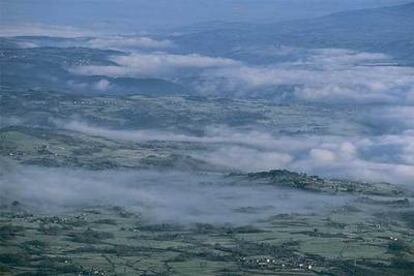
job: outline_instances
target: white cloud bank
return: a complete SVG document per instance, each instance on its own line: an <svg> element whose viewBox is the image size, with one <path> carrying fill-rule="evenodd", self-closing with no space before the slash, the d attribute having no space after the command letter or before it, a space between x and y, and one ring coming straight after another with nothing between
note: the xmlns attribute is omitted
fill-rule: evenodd
<svg viewBox="0 0 414 276"><path fill-rule="evenodd" d="M87 47L101 49L108 49L126 51L157 49L164 49L173 47L174 43L170 40L164 39L157 40L146 35L113 35L67 26L63 26L36 24L25 24L23 25L8 25L0 26L0 37L38 36L42 36L62 38L80 38L82 39L68 40L63 42L51 41L39 41L39 44L45 46L56 46L69 47L73 46L82 47ZM37 43L29 40L24 40L18 41L18 45L23 48L27 48L40 47Z"/></svg>
<svg viewBox="0 0 414 276"><path fill-rule="evenodd" d="M191 155L196 158L225 168L240 170L248 172L282 168L332 177L342 177L370 181L385 181L410 185L414 185L414 130L406 130L398 134L386 134L375 136L342 136L324 135L276 136L260 131L242 131L223 127L207 128L203 136L194 136L163 131L141 130L136 131L107 129L98 127L94 127L78 122L73 122L62 126L67 129L84 133L93 136L99 136L120 141L148 142L153 141L166 141L182 143L197 143L204 146L197 150L192 150Z"/></svg>
<svg viewBox="0 0 414 276"><path fill-rule="evenodd" d="M350 178L367 181L385 181L408 185L414 188L414 131L407 131L399 135L385 135L369 137L318 136L314 135L302 136L289 136L275 137L270 141L263 141L259 137L246 133L251 139L257 143L254 148L243 145L232 146L221 145L215 150L198 155L202 160L230 168L246 171L255 171L268 170L276 168L284 168L292 170L333 177Z"/></svg>
<svg viewBox="0 0 414 276"><path fill-rule="evenodd" d="M274 97L280 96L277 87L288 86L293 88L292 96L296 99L313 102L346 103L414 103L414 68L397 66L391 63L391 59L384 54L358 52L342 49L319 49L309 51L305 58L294 62L280 63L267 66L250 66L238 61L226 58L211 57L196 55L176 55L164 53L140 54L112 57L112 60L119 66L83 66L71 68L72 72L83 75L92 75L140 77L157 77L175 80L185 79L190 74L196 77L189 83L203 94L222 96L231 93L244 96L255 95L260 95L261 91L274 91Z"/></svg>
<svg viewBox="0 0 414 276"><path fill-rule="evenodd" d="M345 204L351 198L342 196L323 195L298 191L289 191L266 185L236 185L221 175L166 171L133 171L129 170L107 171L91 171L79 169L45 168L23 166L10 170L4 170L0 166L0 199L4 204L17 200L33 210L40 210L54 213L71 208L110 205L124 206L129 210L141 212L143 218L152 223L192 223L196 222L209 223L227 223L242 224L256 222L276 214L293 212L298 213L321 212ZM243 208L251 209L251 212L242 212Z"/></svg>
<svg viewBox="0 0 414 276"><path fill-rule="evenodd" d="M111 58L112 61L118 64L118 66L106 66L90 65L71 68L71 72L83 75L102 75L112 77L159 77L172 78L179 75L187 70L198 70L239 65L239 62L230 59L209 57L196 54L182 55L159 53L143 54L145 53L136 53L126 56L115 56Z"/></svg>
<svg viewBox="0 0 414 276"><path fill-rule="evenodd" d="M134 49L162 49L169 48L174 46L173 42L169 40L157 40L149 37L137 36L105 36L93 38L87 41L87 45L86 46L94 48L107 49L125 50Z"/></svg>
<svg viewBox="0 0 414 276"><path fill-rule="evenodd" d="M290 86L294 88L293 96L297 99L314 102L349 103L396 103L403 102L414 103L414 68L397 66L389 63L389 58L383 54L362 53L338 49L322 49L312 51L306 59L299 61L279 64L263 67L244 66L229 68L222 68L218 70L205 72L203 81L208 83L207 91L213 89L217 91L224 90L245 91L245 93L256 90L274 88L280 86ZM203 89L202 83L199 89Z"/></svg>

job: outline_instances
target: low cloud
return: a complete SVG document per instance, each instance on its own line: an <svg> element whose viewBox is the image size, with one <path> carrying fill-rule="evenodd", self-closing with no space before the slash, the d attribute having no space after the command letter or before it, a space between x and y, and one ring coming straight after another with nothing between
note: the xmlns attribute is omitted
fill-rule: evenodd
<svg viewBox="0 0 414 276"><path fill-rule="evenodd" d="M361 135L342 136L328 135L306 135L286 136L274 135L261 131L245 131L222 127L215 127L205 128L204 135L195 136L165 131L141 130L117 130L91 126L78 122L73 122L66 124L61 124L63 128L93 136L99 136L118 141L148 142L155 141L165 141L179 143L194 143L202 146L198 150L193 148L191 152L192 157L231 170L240 170L246 172L268 170L278 168L299 171L331 177L350 178L367 181L386 181L401 184L412 185L414 180L414 130L406 130L396 134L384 134L371 136Z"/></svg>
<svg viewBox="0 0 414 276"><path fill-rule="evenodd" d="M79 91L89 90L94 91L104 92L111 88L112 84L109 80L105 79L99 79L101 80L88 82L83 81L79 81L71 80L67 81L67 85L71 88L76 90Z"/></svg>
<svg viewBox="0 0 414 276"><path fill-rule="evenodd" d="M148 141L167 141L191 143L205 143L209 144L214 143L235 143L249 145L258 145L251 137L259 138L263 147L271 146L273 142L273 137L269 134L252 130L247 136L246 133L240 132L235 132L225 127L206 127L204 136L196 136L184 134L173 133L168 131L156 130L125 130L111 129L93 126L83 122L73 121L66 123L62 121L55 121L58 126L65 129L79 132L94 136L100 136L114 140L125 141L147 142Z"/></svg>
<svg viewBox="0 0 414 276"><path fill-rule="evenodd" d="M149 37L137 36L106 36L100 37L93 38L87 41L87 47L106 49L127 50L142 49L163 49L173 47L173 42L169 40L157 40Z"/></svg>
<svg viewBox="0 0 414 276"><path fill-rule="evenodd" d="M239 185L223 175L205 173L201 174L172 171L92 171L77 169L26 167L16 167L15 170L0 171L0 198L4 204L17 200L33 210L52 212L66 211L71 208L116 205L141 213L146 220L151 223L192 223L196 222L209 223L217 223L250 224L277 214L294 212L298 213L320 212L347 203L349 197L321 195L293 190L286 190L266 185ZM242 212L247 208L251 212Z"/></svg>
<svg viewBox="0 0 414 276"><path fill-rule="evenodd" d="M161 53L141 54L136 53L125 56L115 56L110 59L119 65L115 66L97 66L93 65L76 67L70 69L71 72L83 75L102 75L112 77L159 77L172 78L175 76L181 76L186 73L193 73L193 70L197 70L233 66L240 64L236 61L225 58L216 58L195 54L181 55Z"/></svg>
<svg viewBox="0 0 414 276"><path fill-rule="evenodd" d="M198 84L199 89L207 93L211 90L218 91L225 90L244 91L245 96L255 90L276 88L282 86L288 86L293 87L292 97L301 100L311 102L346 103L413 103L414 79L414 69L410 67L402 67L392 64L391 59L383 54L354 52L349 50L333 49L310 50L307 56L302 60L265 66L244 66L228 68L220 68L219 70L204 72L203 81ZM275 89L275 97L277 97L277 90ZM254 94L260 96L259 92Z"/></svg>
<svg viewBox="0 0 414 276"><path fill-rule="evenodd" d="M95 83L94 87L98 90L102 91L106 91L111 85L110 81L109 81L105 79L103 79L99 80L99 81Z"/></svg>
<svg viewBox="0 0 414 276"><path fill-rule="evenodd" d="M137 54L112 57L111 61L116 62L118 66L82 66L69 69L73 72L82 75L101 75L113 77L157 77L177 81L194 87L200 94L220 96L227 95L244 96L263 96L277 98L286 95L286 87L291 87L290 98L307 102L350 103L366 104L371 103L414 103L414 69L410 67L402 67L392 63L392 59L384 54L359 52L343 49L317 49L306 51L303 57L295 61L277 63L264 66L256 66L248 65L236 60L225 58L201 56L196 54L184 55L178 55L165 53Z"/></svg>
<svg viewBox="0 0 414 276"><path fill-rule="evenodd" d="M384 181L406 185L413 188L414 176L414 131L408 131L399 135L384 135L373 137L308 136L280 137L275 137L270 147L262 149L261 140L253 136L249 137L257 142L257 146L252 148L240 147L219 146L216 150L198 154L199 159L233 169L247 171L255 171L268 170L272 168L282 168L330 177L349 178L364 181Z"/></svg>

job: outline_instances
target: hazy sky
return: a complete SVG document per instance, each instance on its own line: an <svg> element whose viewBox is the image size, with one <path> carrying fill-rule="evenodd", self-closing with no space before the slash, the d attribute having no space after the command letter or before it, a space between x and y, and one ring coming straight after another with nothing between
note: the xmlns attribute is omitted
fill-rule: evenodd
<svg viewBox="0 0 414 276"><path fill-rule="evenodd" d="M216 20L231 21L265 22L312 17L344 10L376 7L411 2L407 0L0 0L1 21L3 25L30 23L36 23L52 25L66 25L94 29L109 29L133 32L138 31L148 31L188 25L199 22Z"/></svg>

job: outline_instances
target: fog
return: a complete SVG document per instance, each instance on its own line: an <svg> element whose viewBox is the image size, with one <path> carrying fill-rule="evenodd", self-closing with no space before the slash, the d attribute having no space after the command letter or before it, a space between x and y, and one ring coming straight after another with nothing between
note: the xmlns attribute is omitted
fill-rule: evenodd
<svg viewBox="0 0 414 276"><path fill-rule="evenodd" d="M179 143L184 145L199 144L201 149L192 149L191 156L195 158L226 169L247 172L277 169L286 169L331 177L348 178L365 181L383 181L406 185L412 188L412 181L414 177L414 130L403 128L396 134L387 134L369 135L365 134L335 135L311 134L294 136L273 134L262 130L252 130L248 131L222 126L204 127L204 135L196 136L170 131L113 129L88 125L83 122L73 121L66 123L60 122L60 127L92 136L102 137L116 141L144 142L149 143L157 141ZM405 123L406 113L403 108L399 122ZM397 113L393 113L393 117L387 117L383 112L383 119L395 120Z"/></svg>
<svg viewBox="0 0 414 276"><path fill-rule="evenodd" d="M322 212L336 207L346 203L351 198L342 196L321 195L257 184L245 185L239 184L225 175L216 174L150 170L140 171L121 170L115 171L91 171L79 169L47 168L28 166L19 166L12 169L2 170L0 177L0 198L2 203L9 203L13 201L19 201L23 206L35 211L51 214L58 214L62 212L79 208L114 205L124 207L128 210L141 214L146 222L153 223L181 223L185 224L198 222L223 224L224 223L238 224L255 223L276 214L297 212L302 213Z"/></svg>
<svg viewBox="0 0 414 276"><path fill-rule="evenodd" d="M414 92L414 68L400 66L393 61L392 57L379 53L360 52L347 49L292 49L288 52L283 48L279 50L279 55L292 55L294 60L287 62L279 62L263 65L250 65L238 60L219 57L212 57L195 54L180 55L163 52L145 53L136 53L123 56L116 56L108 58L116 65L103 66L93 65L79 66L68 68L71 73L82 75L93 76L97 75L111 77L152 77L181 82L185 85L189 85L201 95L248 97L265 97L269 90L274 91L271 96L275 99L288 96L290 100L298 100L308 102L339 104L350 103L354 104L387 103L394 104L409 103L413 104ZM292 87L292 92L278 91L277 87ZM188 84L187 78L198 76ZM273 53L269 58L273 58L278 55ZM123 42L119 40L120 48ZM108 44L112 41L108 38Z"/></svg>

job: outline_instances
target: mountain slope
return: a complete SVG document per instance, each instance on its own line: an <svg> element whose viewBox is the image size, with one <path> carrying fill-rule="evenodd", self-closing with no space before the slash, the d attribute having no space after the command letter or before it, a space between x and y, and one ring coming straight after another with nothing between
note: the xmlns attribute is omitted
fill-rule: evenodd
<svg viewBox="0 0 414 276"><path fill-rule="evenodd" d="M230 55L232 49L257 45L284 45L296 47L315 48L347 48L364 51L381 52L394 56L403 65L414 65L414 3L408 4L390 7L342 12L314 19L292 21L272 24L223 24L219 28L216 23L214 28L200 32L187 33L173 38L181 47L195 49L206 54L219 55Z"/></svg>

